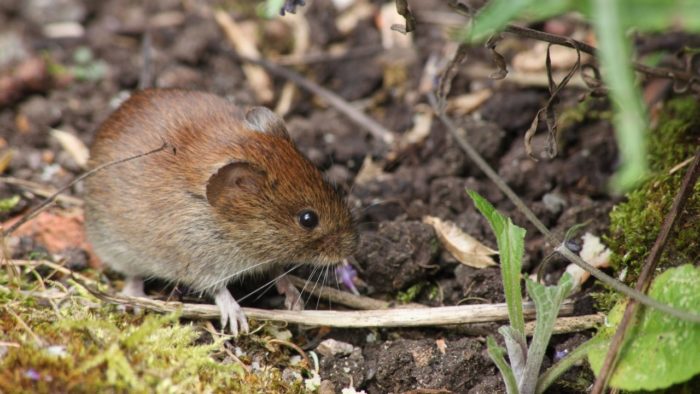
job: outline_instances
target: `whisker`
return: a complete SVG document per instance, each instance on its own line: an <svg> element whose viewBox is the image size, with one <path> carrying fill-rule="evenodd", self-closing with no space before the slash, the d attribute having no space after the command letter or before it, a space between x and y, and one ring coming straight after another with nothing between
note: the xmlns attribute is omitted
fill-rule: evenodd
<svg viewBox="0 0 700 394"><path fill-rule="evenodd" d="M269 286L271 284L273 284L285 275L300 267L303 264L297 264L290 269L263 285L259 287L255 290L249 293L237 301L239 302L239 303Z"/></svg>
<svg viewBox="0 0 700 394"><path fill-rule="evenodd" d="M308 285L310 277L312 277L318 267L314 267L309 277L309 278L307 278L303 287L299 294L299 297L296 302L299 302L302 298L303 293ZM306 301L304 301L304 308L306 305Z"/></svg>
<svg viewBox="0 0 700 394"><path fill-rule="evenodd" d="M323 279L321 283L321 291L326 282L328 273L328 267L330 266L325 266L323 270ZM317 300L316 309L317 311L319 309L320 301L322 297L321 296L317 296Z"/></svg>
<svg viewBox="0 0 700 394"><path fill-rule="evenodd" d="M321 272L319 272L319 276L318 277L314 283L314 285L311 291L312 295L313 294L319 282L321 276ZM317 310L318 308L318 303L316 308Z"/></svg>
<svg viewBox="0 0 700 394"><path fill-rule="evenodd" d="M261 265L266 264L268 263L266 262L262 262L246 268L236 272L235 273L223 278L218 280L201 290L202 293L214 288L218 285L223 282L227 282L234 278L236 276L244 273Z"/></svg>

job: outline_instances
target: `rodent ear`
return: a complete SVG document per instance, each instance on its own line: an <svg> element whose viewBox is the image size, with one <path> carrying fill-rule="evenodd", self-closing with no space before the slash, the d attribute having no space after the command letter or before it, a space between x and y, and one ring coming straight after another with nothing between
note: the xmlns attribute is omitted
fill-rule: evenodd
<svg viewBox="0 0 700 394"><path fill-rule="evenodd" d="M276 135L283 138L290 139L286 126L282 118L266 107L253 107L246 112L245 117L245 122L248 128L255 131Z"/></svg>
<svg viewBox="0 0 700 394"><path fill-rule="evenodd" d="M259 192L265 182L266 176L265 171L251 163L242 161L235 161L227 164L220 168L215 174L211 176L206 186L206 197L211 206L217 206L222 202L239 196L243 193L255 193Z"/></svg>

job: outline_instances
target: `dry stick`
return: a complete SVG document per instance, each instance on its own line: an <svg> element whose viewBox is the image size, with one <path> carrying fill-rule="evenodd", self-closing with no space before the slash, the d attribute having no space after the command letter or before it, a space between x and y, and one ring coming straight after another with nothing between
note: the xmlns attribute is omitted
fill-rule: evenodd
<svg viewBox="0 0 700 394"><path fill-rule="evenodd" d="M80 181L106 168L155 153L159 152L167 148L168 144L164 142L162 147L144 153L110 162L103 164L93 169L82 174L65 186L59 189L40 204L31 210L6 230L2 231L2 236L5 237L9 235L22 225L33 218L39 213L47 208L50 204L56 200L57 196L67 190Z"/></svg>
<svg viewBox="0 0 700 394"><path fill-rule="evenodd" d="M321 52L302 54L304 55L285 55L273 58L272 61L281 66L291 66L306 65L349 60L355 60L359 58L374 56L382 52L384 48L380 45L365 45L367 46L362 46L351 48L340 53Z"/></svg>
<svg viewBox="0 0 700 394"><path fill-rule="evenodd" d="M237 54L235 56L242 61L259 65L266 69L270 73L286 79L296 84L300 87L320 97L359 126L365 128L372 136L388 145L394 144L395 138L394 133L370 117L354 107L341 97L313 82L307 79L295 72L262 59L255 59Z"/></svg>
<svg viewBox="0 0 700 394"><path fill-rule="evenodd" d="M566 317L561 317L556 320L553 330L553 334L560 334L584 331L598 326L604 322L606 317L604 313L596 313L596 314L576 316ZM533 320L525 323L525 331L529 336L534 330L537 322Z"/></svg>
<svg viewBox="0 0 700 394"><path fill-rule="evenodd" d="M54 188L50 188L35 182L12 177L0 177L0 183L16 186L38 196L46 198L57 192ZM83 206L83 201L79 198L70 196L57 195L55 200L66 205Z"/></svg>
<svg viewBox="0 0 700 394"><path fill-rule="evenodd" d="M696 153L691 166L686 173L680 188L674 199L672 206L665 218L655 242L646 260L645 264L636 284L635 289L641 292L646 292L650 285L655 270L675 224L681 216L682 210L691 194L700 174L700 148ZM599 394L603 392L615 368L621 347L638 305L634 300L630 300L626 306L625 311L612 340L600 371L591 392L593 394Z"/></svg>
<svg viewBox="0 0 700 394"><path fill-rule="evenodd" d="M147 26L142 39L141 53L142 65L139 77L138 86L141 90L154 87L152 59L152 38L150 26Z"/></svg>
<svg viewBox="0 0 700 394"><path fill-rule="evenodd" d="M525 37L560 45L576 49L572 42L573 41L580 51L596 56L597 52L596 48L583 42L559 35L543 32L529 28L512 25L508 25L503 31ZM653 67L647 66L638 62L633 62L632 64L635 70L642 73L656 77L683 81L687 83L691 86L700 84L700 77L689 72L658 67Z"/></svg>
<svg viewBox="0 0 700 394"><path fill-rule="evenodd" d="M507 304L497 304L454 306L426 308L404 308L358 311L336 311L314 310L293 311L289 310L266 310L254 308L242 308L247 317L252 319L318 326L366 328L371 327L405 327L436 326L503 321L508 319ZM217 306L209 304L191 304L171 301L167 302L146 298L109 294L100 291L74 277L73 280L85 288L98 298L106 302L130 305L162 313L178 312L183 319L220 319L220 312ZM523 307L525 318L535 318L535 308L533 302L524 302ZM567 315L573 313L573 303L568 302L563 305L560 315Z"/></svg>
<svg viewBox="0 0 700 394"><path fill-rule="evenodd" d="M0 262L0 265L8 265L18 267L33 267L44 266L66 275L72 275L79 278L82 281L87 283L96 284L97 282L79 273L75 272L68 268L59 264L46 260L9 260Z"/></svg>
<svg viewBox="0 0 700 394"><path fill-rule="evenodd" d="M437 99L433 93L429 93L428 98L436 114L471 160L482 170L538 230L551 245L559 245L554 249L570 261L589 272L599 280L617 291L646 305L683 320L700 323L700 315L679 310L655 300L642 293L619 282L595 267L587 263L571 251L553 234L547 228L479 154L459 131L452 121L445 113L438 110Z"/></svg>
<svg viewBox="0 0 700 394"><path fill-rule="evenodd" d="M344 327L424 326L481 322L489 322L507 319L507 312L503 303L494 305L478 305L455 307L444 307L449 309L420 307L391 309L385 308L363 312L294 311L266 310L244 308L249 317L258 319L294 323ZM35 261L13 260L2 264L18 266L32 266L45 265L70 276L79 285L85 288L100 299L108 302L135 305L160 313L180 311L183 318L200 319L217 319L220 312L216 306L203 304L187 304L134 297L116 296L104 293L95 289L96 282L55 263L42 260ZM553 332L562 333L582 331L598 326L604 317L602 314L558 318ZM533 303L525 303L526 317L534 317ZM572 314L574 305L567 302L562 309L561 314ZM535 327L529 321L526 325L526 334L531 335ZM447 323L442 316L453 314L453 310L460 312ZM374 317L369 326L361 319L367 316ZM386 316L393 316L397 311L403 311L397 319L390 319ZM411 317L411 313L422 316L418 321ZM46 299L48 295L34 294L37 297ZM460 316L470 316L463 322ZM313 319L309 320L308 315L313 315ZM294 279L303 282L301 278ZM340 315L342 320L336 320ZM353 323L354 319L360 319Z"/></svg>
<svg viewBox="0 0 700 394"><path fill-rule="evenodd" d="M388 309L393 306L390 302L378 300L368 297L357 295L326 286L320 286L307 292L321 299L328 299L332 302L356 309L363 310L384 309ZM293 284L298 287L304 287L307 281L301 278L291 275L286 275ZM410 307L417 308L428 308L424 306L414 303L410 303L412 304L396 306L396 308Z"/></svg>

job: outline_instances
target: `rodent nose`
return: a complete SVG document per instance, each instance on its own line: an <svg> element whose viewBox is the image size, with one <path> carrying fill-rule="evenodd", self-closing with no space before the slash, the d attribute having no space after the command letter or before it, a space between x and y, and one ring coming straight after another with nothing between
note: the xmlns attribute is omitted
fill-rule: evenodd
<svg viewBox="0 0 700 394"><path fill-rule="evenodd" d="M353 230L343 230L329 236L324 243L324 249L333 260L339 261L355 253L359 243L359 238L357 232Z"/></svg>

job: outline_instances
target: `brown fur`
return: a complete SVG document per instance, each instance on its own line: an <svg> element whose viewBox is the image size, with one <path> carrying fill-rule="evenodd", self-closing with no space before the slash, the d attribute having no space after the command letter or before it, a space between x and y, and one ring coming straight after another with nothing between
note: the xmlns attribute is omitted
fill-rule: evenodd
<svg viewBox="0 0 700 394"><path fill-rule="evenodd" d="M106 120L98 132L91 149L90 167L138 154L159 147L165 142L175 148L175 154L164 151L108 168L86 180L86 220L88 235L97 253L106 264L129 276L156 277L188 285L196 290L213 292L222 288L239 273L261 271L281 263L332 264L354 252L357 236L347 205L320 173L297 149L287 134L281 119L264 111L244 112L220 97L205 93L156 89L137 92ZM310 208L318 213L320 226L312 230L302 229L297 220L297 212Z"/></svg>

